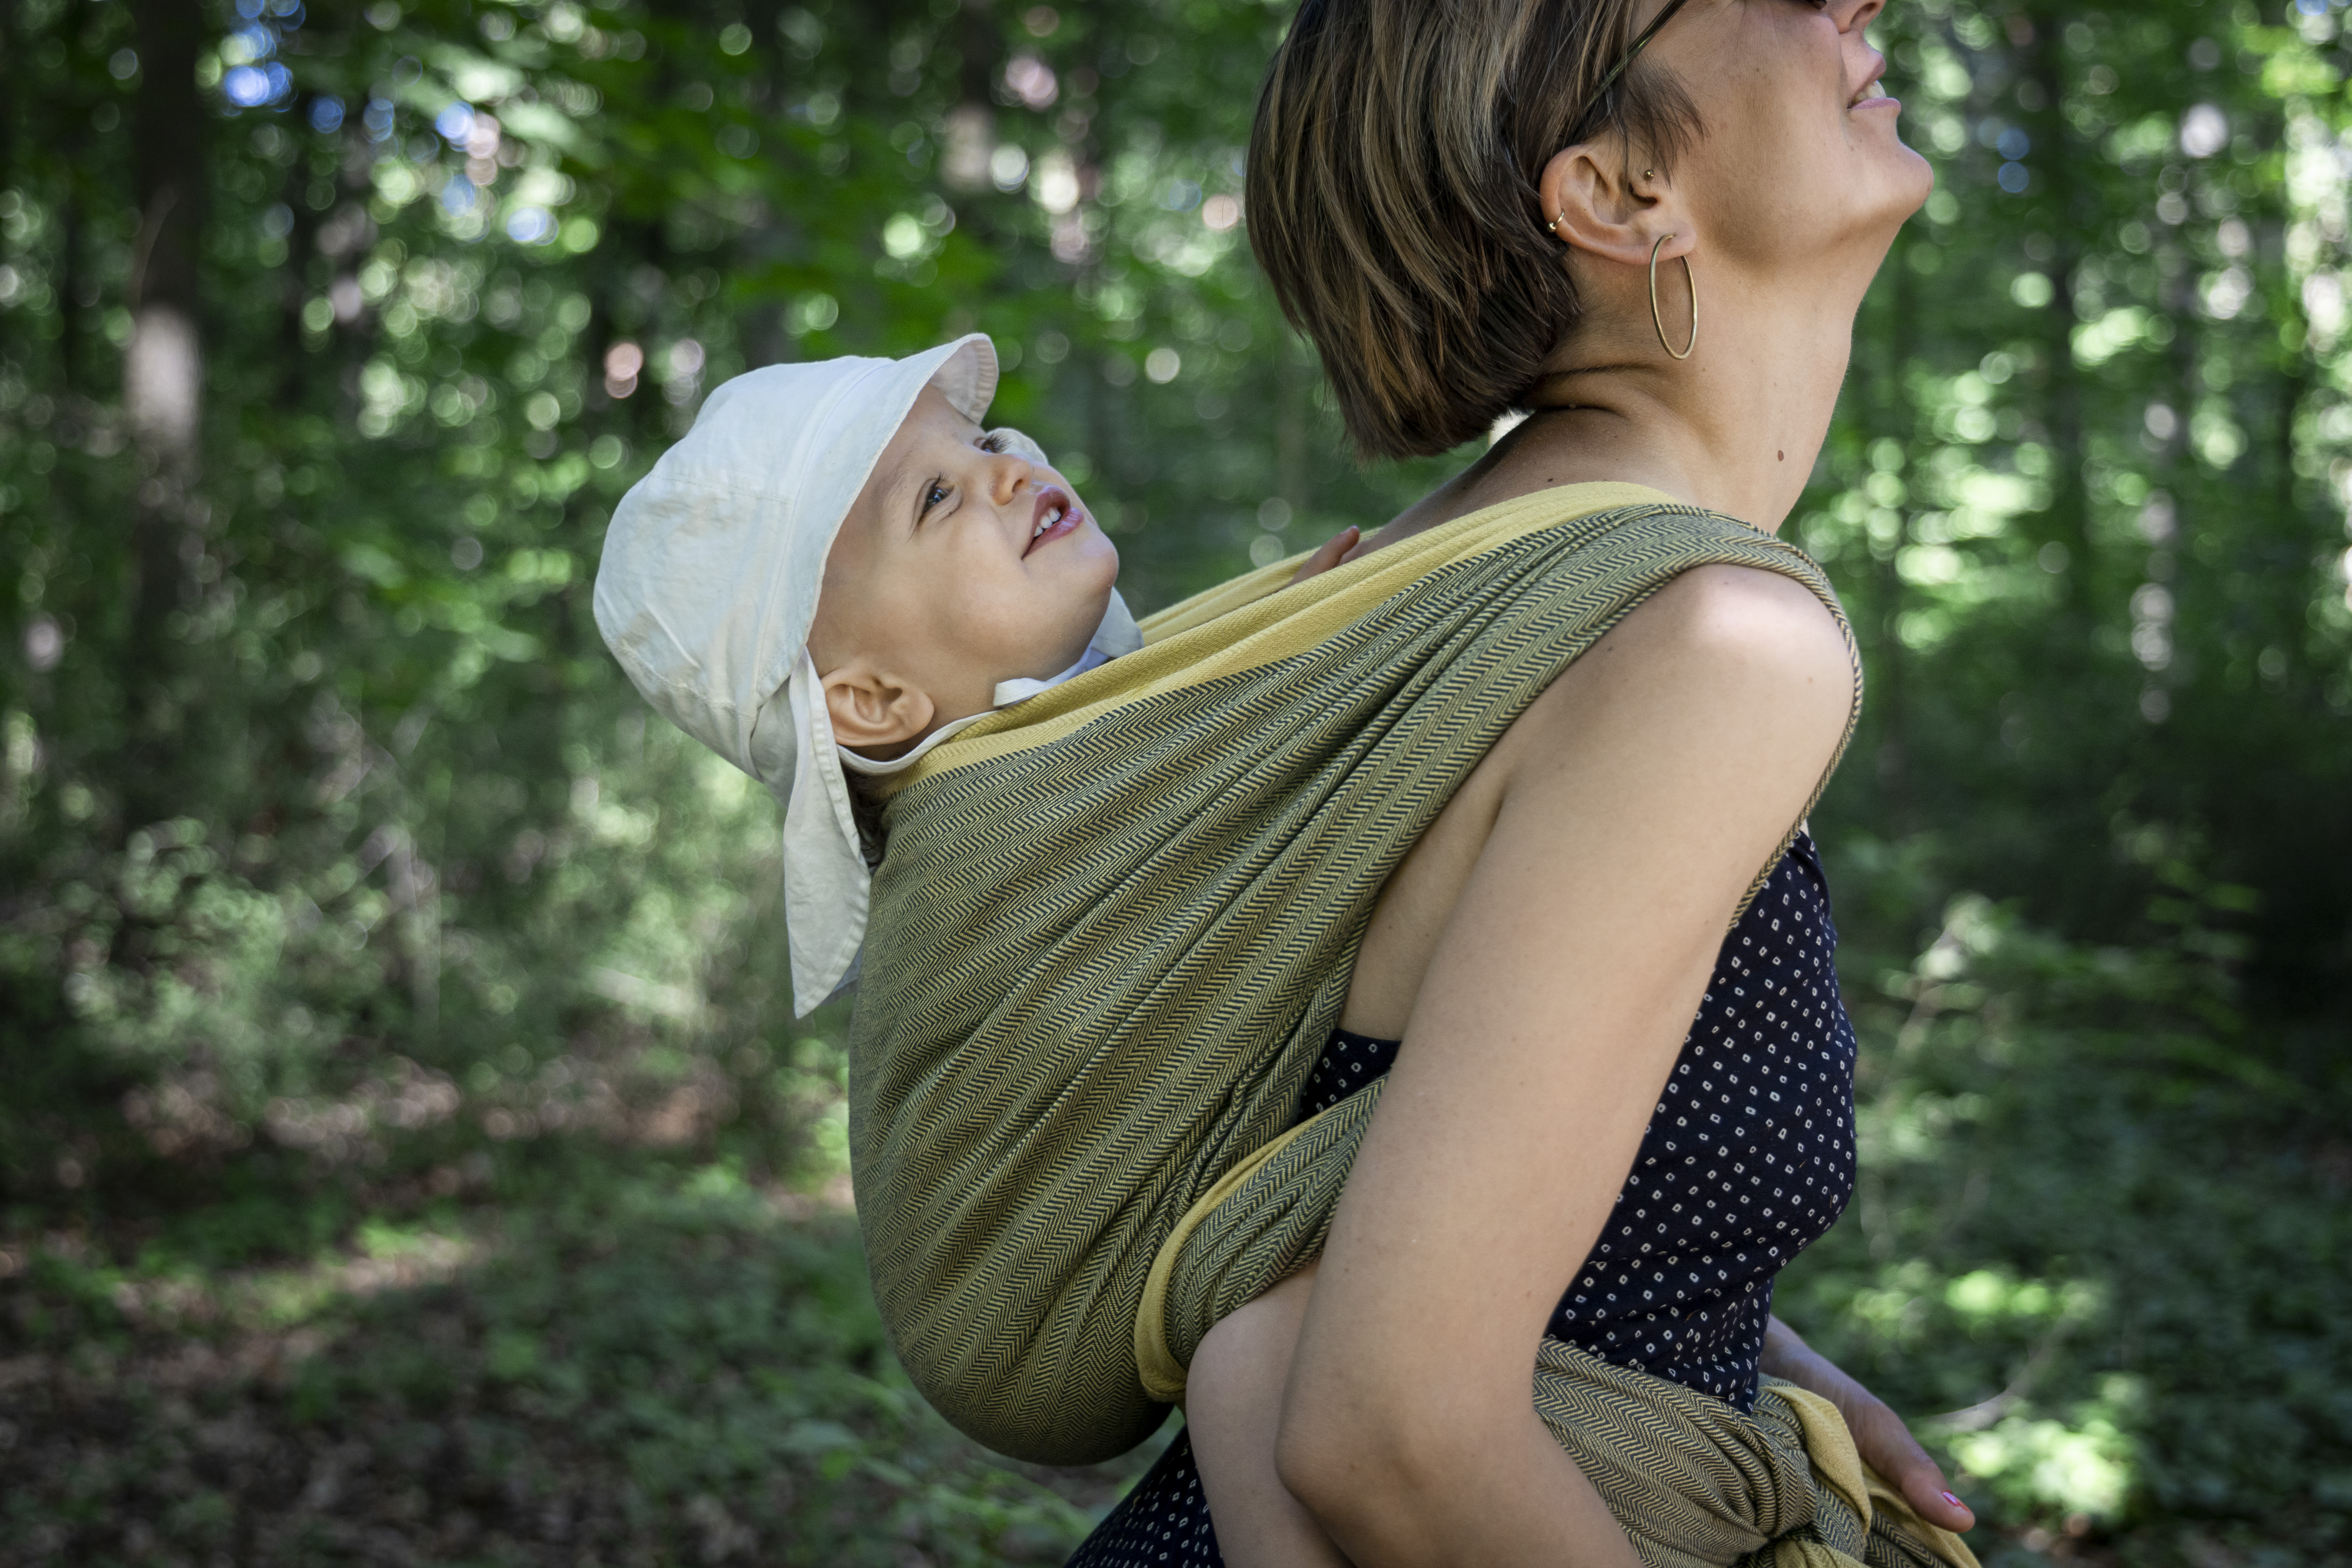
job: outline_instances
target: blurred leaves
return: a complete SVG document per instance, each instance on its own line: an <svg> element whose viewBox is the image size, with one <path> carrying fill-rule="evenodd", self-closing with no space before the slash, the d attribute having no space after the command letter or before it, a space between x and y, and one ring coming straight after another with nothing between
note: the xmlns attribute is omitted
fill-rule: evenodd
<svg viewBox="0 0 2352 1568"><path fill-rule="evenodd" d="M2241 1014L2233 922L2243 921L2244 889L2173 889L2170 939L2132 949L2065 942L1978 897L1955 900L1937 936L1910 963L1847 994L1864 1042L1858 1109L1864 1179L1847 1219L1784 1276L1778 1309L1877 1392L1916 1416L1972 1502L2034 1551L2071 1552L2086 1531L2170 1557L2262 1550L2319 1561L2338 1549L2348 1521L2334 1492L2312 1490L2352 1439L2352 1412L2332 1371L2352 1361L2352 1338L2330 1305L2352 1265L2346 1149L2328 1129L2340 1123L2344 1086L2301 1084L2273 1066L2274 1041Z"/></svg>

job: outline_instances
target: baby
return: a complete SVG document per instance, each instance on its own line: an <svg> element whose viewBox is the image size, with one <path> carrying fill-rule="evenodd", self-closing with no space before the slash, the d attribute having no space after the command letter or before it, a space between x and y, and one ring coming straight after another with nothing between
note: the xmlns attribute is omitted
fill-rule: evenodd
<svg viewBox="0 0 2352 1568"><path fill-rule="evenodd" d="M785 900L797 1011L804 1015L855 975L871 871L850 778L897 772L973 721L1140 647L1141 637L1116 590L1118 554L1066 479L1020 432L982 426L998 376L991 341L974 334L903 360L849 359L770 367L726 382L707 399L694 426L615 509L596 581L593 611L607 643L648 702L774 792L784 806ZM1228 1320L1196 1357L1188 1417L1222 1546L1234 1564L1342 1562L1273 1472L1276 1427L1306 1285L1302 1277ZM1358 542L1349 527L1306 559L1298 579L1335 565Z"/></svg>

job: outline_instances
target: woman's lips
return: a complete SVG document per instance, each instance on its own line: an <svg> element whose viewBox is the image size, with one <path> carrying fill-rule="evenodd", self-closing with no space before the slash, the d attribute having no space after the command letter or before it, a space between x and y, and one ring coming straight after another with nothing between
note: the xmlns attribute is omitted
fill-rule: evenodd
<svg viewBox="0 0 2352 1568"><path fill-rule="evenodd" d="M1884 90L1883 79L1888 65L1884 57L1878 57L1858 89L1849 101L1850 110L1879 103L1892 103L1895 101Z"/></svg>

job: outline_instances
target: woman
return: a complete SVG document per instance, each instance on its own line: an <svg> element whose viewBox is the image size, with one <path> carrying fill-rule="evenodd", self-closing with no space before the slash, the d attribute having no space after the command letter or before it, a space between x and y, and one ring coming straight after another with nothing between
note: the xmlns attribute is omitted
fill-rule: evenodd
<svg viewBox="0 0 2352 1568"><path fill-rule="evenodd" d="M1832 1222L1852 1187L1851 1033L1835 995L1820 870L1801 836L1727 940L1721 932L1834 758L1845 722L1850 656L1828 611L1786 578L1720 565L1689 572L1641 605L1514 723L1386 887L1318 1080L1390 1075L1315 1270L1297 1276L1212 1330L1195 1360L1190 1415L1221 1457L1208 1481L1261 1552L1266 1520L1323 1532L1354 1563L1633 1563L1634 1551L1589 1480L1528 1408L1528 1365L1547 1333L1740 1405L1761 1367L1833 1395L1868 1459L1928 1522L1961 1530L1973 1521L1895 1417L1768 1318L1772 1273ZM1529 416L1475 465L1359 546L1359 555L1477 510L1558 486L1626 480L1775 531L1803 489L1846 369L1854 312L1896 229L1930 190L1927 163L1902 144L1865 30L1883 0L1307 0L1276 58L1254 131L1248 193L1253 244L1291 317L1317 343L1351 434L1368 457L1446 451L1517 407ZM1217 1562L1218 1549L1189 1445L1181 1441L1073 1563ZM1767 1006L1749 996L1765 973L1801 974L1814 1005ZM1695 1158L1691 1118L1734 1123ZM1769 1160L1777 1194L1745 1191Z"/></svg>

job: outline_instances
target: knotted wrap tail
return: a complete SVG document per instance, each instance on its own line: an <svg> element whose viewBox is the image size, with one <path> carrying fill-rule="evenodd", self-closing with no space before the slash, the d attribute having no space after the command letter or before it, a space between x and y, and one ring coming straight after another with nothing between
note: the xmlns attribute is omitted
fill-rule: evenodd
<svg viewBox="0 0 2352 1568"><path fill-rule="evenodd" d="M1582 1349L1548 1337L1541 1343L1533 1385L1536 1411L1602 1496L1650 1568L1978 1568L1961 1538L1918 1518L1906 1500L1862 1462L1842 1414L1824 1397L1767 1377L1752 1415L1659 1376L1604 1362ZM1385 1079L1377 1081L1245 1158L1182 1216L1156 1258L1136 1324L1135 1349L1142 1383L1156 1399L1181 1400L1190 1353L1217 1320L1256 1295L1249 1281L1286 1278L1320 1251L1342 1171L1334 1172L1329 1152L1356 1145L1375 1109Z"/></svg>
<svg viewBox="0 0 2352 1568"><path fill-rule="evenodd" d="M1959 1537L1919 1519L1895 1491L1864 1466L1837 1408L1818 1394L1767 1378L1752 1414L1654 1375L1604 1362L1580 1348L1547 1338L1540 1351L1534 1380L1534 1405L1558 1441L1596 1487L1649 1568L1722 1568L1737 1563L1765 1568L1978 1568L1973 1554Z"/></svg>

